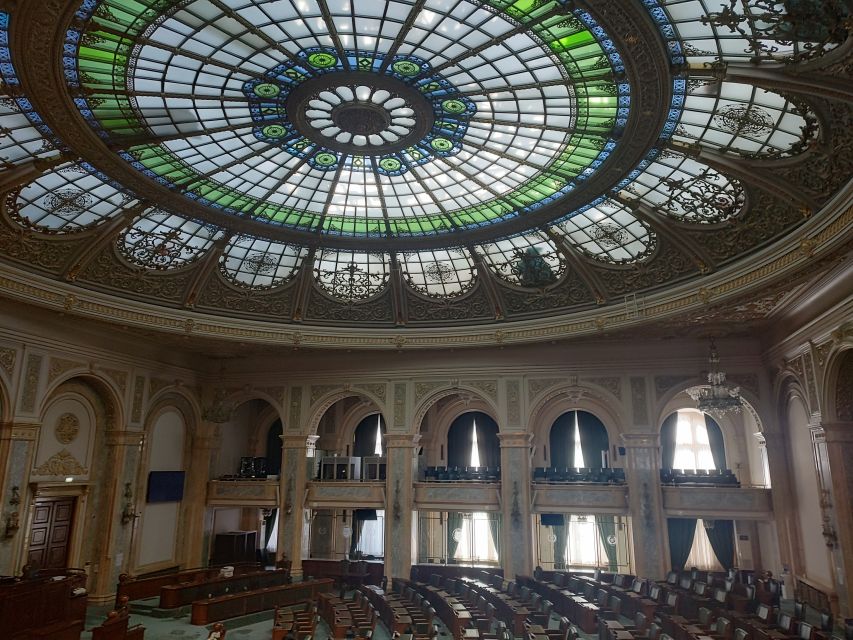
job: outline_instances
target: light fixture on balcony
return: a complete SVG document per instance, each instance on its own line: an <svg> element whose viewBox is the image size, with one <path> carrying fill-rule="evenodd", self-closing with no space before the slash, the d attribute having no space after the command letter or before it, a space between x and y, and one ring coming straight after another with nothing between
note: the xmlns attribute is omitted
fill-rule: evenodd
<svg viewBox="0 0 853 640"><path fill-rule="evenodd" d="M730 385L726 380L726 375L719 367L719 359L714 340L710 340L709 368L707 378L708 384L691 387L686 390L688 394L697 404L698 410L716 417L720 417L728 413L739 413L742 408L742 400L739 387Z"/></svg>

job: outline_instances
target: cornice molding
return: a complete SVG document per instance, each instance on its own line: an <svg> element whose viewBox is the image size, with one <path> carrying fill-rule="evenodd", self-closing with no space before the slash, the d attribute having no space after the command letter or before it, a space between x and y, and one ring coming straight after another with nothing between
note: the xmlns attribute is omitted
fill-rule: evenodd
<svg viewBox="0 0 853 640"><path fill-rule="evenodd" d="M608 305L595 309L539 319L477 326L404 329L405 341L400 341L401 329L341 328L301 325L297 327L168 308L92 291L32 274L5 264L0 264L0 295L63 312L126 326L155 330L180 335L192 335L223 340L320 348L387 349L404 350L451 347L474 347L530 343L623 330L706 309L709 303L719 304L737 299L778 282L804 275L819 261L846 250L853 222L853 187L849 187L817 215L813 216L794 232L761 251L704 277L643 298L644 304L639 313L628 313L622 305Z"/></svg>

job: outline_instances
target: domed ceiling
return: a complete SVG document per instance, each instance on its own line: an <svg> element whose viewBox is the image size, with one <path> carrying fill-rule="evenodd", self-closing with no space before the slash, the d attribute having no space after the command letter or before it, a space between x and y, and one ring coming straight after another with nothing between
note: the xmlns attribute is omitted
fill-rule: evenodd
<svg viewBox="0 0 853 640"><path fill-rule="evenodd" d="M0 15L2 206L0 261L70 286L66 308L92 291L181 312L184 319L222 317L300 326L396 329L505 324L591 312L685 286L695 289L710 276L743 264L822 214L852 176L849 7L829 0L660 0L488 0L54 0L17 3Z"/></svg>

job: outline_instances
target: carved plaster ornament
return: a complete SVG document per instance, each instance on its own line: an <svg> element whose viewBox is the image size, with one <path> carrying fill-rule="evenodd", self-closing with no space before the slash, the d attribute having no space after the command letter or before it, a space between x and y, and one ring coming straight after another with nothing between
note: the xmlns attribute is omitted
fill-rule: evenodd
<svg viewBox="0 0 853 640"><path fill-rule="evenodd" d="M80 423L78 417L72 413L65 413L60 416L54 429L55 436L58 441L63 444L69 444L75 440L79 432Z"/></svg>
<svg viewBox="0 0 853 640"><path fill-rule="evenodd" d="M41 465L35 469L33 473L40 476L76 476L88 474L88 470L66 449L62 449L61 451L53 455Z"/></svg>

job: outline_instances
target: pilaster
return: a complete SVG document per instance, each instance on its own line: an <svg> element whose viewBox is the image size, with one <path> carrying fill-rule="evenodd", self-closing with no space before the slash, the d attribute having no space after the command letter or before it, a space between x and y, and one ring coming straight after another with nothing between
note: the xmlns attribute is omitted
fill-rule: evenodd
<svg viewBox="0 0 853 640"><path fill-rule="evenodd" d="M37 438L41 425L36 422L6 422L0 426L0 492L0 560L0 575L16 575L23 563L21 559L26 543L26 516L30 499L28 487Z"/></svg>
<svg viewBox="0 0 853 640"><path fill-rule="evenodd" d="M207 511L207 487L216 454L221 444L221 427L217 422L205 421L200 423L191 439L192 463L188 467L182 513L181 539L179 543L179 556L186 567L206 566L209 555L210 543L210 531L207 530L205 522Z"/></svg>
<svg viewBox="0 0 853 640"><path fill-rule="evenodd" d="M122 521L125 500L124 493L126 478L134 476L138 462L138 452L144 436L141 432L112 429L104 432L104 444L106 449L99 479L100 493L95 524L99 532L98 538L101 542L97 549L97 555L91 562L100 569L90 579L90 598L97 602L104 602L113 597L119 574L123 572L128 565L132 528L124 525Z"/></svg>
<svg viewBox="0 0 853 640"><path fill-rule="evenodd" d="M502 528L501 553L503 569L506 576L525 575L533 575L533 528L531 486L531 456L532 434L524 432L498 433L501 450L501 486Z"/></svg>
<svg viewBox="0 0 853 640"><path fill-rule="evenodd" d="M795 495L791 480L788 452L784 436L780 433L764 431L764 435L771 486L771 497L782 566L793 575L801 575L802 561L799 551L801 547L797 514L792 508L791 496Z"/></svg>
<svg viewBox="0 0 853 640"><path fill-rule="evenodd" d="M625 469L629 492L629 510L632 520L632 543L635 574L654 579L664 579L670 566L667 523L663 509L663 501L660 480L660 446L658 433L624 433L622 438L626 451Z"/></svg>
<svg viewBox="0 0 853 640"><path fill-rule="evenodd" d="M314 456L316 442L320 436L314 435L282 435L282 461L280 479L280 503L278 511L278 523L277 560L288 558L291 562L291 572L294 577L302 577L301 561L303 556L303 536L305 524L304 512L308 477L308 458Z"/></svg>
<svg viewBox="0 0 853 640"><path fill-rule="evenodd" d="M835 526L824 524L824 536L828 545L832 547L835 566L835 575L840 617L847 618L853 616L853 590L850 586L850 580L853 580L853 469L850 464L853 459L853 422L823 423L831 480L832 503L835 517Z"/></svg>
<svg viewBox="0 0 853 640"><path fill-rule="evenodd" d="M414 493L414 484L417 467L416 462L421 436L408 434L389 434L385 436L386 461L385 518L385 576L390 577L409 577L417 535L416 529L413 525Z"/></svg>

